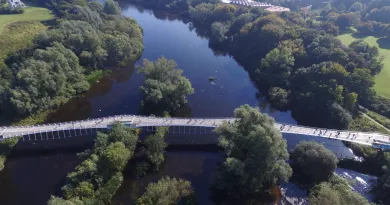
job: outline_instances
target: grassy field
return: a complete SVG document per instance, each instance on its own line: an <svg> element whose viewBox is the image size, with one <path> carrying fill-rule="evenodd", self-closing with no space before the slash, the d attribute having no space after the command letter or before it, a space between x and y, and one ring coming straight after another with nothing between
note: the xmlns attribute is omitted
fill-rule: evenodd
<svg viewBox="0 0 390 205"><path fill-rule="evenodd" d="M373 122L362 115L355 117L354 119L350 124L348 130L354 131L373 132L378 132L390 135L390 133L384 129Z"/></svg>
<svg viewBox="0 0 390 205"><path fill-rule="evenodd" d="M389 129L390 129L390 119L386 117L376 113L368 110L366 114L373 119L378 122L385 127Z"/></svg>
<svg viewBox="0 0 390 205"><path fill-rule="evenodd" d="M31 44L32 40L38 33L47 28L47 27L40 22L41 21L49 20L55 17L51 13L51 11L45 8L35 7L28 7L25 9L25 13L21 14L4 15L0 15L0 63L10 54L29 46Z"/></svg>
<svg viewBox="0 0 390 205"><path fill-rule="evenodd" d="M380 48L378 43L377 40L379 39L372 36L369 36L362 39L370 45L374 45L379 47L379 51L382 56L384 56L384 58L383 62L384 66L383 70L376 76L375 77L375 81L376 83L374 87L376 92L380 95L386 98L390 99L390 49L386 49ZM357 39L352 36L352 34L344 34L337 37L345 44L348 45L352 42Z"/></svg>
<svg viewBox="0 0 390 205"><path fill-rule="evenodd" d="M43 30L47 27L38 21L25 22L16 22L5 26L2 33L0 35L0 63L10 54L27 47L31 45L33 38Z"/></svg>
<svg viewBox="0 0 390 205"><path fill-rule="evenodd" d="M28 7L24 9L26 11L22 14L20 14L0 15L0 33L2 33L6 25L16 22L27 21L43 21L51 19L54 17L51 12L51 11L45 8L37 7Z"/></svg>

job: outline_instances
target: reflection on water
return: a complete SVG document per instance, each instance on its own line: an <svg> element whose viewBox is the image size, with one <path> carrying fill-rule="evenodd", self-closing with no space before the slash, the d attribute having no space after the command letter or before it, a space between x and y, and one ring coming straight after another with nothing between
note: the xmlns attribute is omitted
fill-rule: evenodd
<svg viewBox="0 0 390 205"><path fill-rule="evenodd" d="M214 204L209 198L209 188L211 184L211 180L212 174L217 164L222 158L220 154L216 152L203 152L195 151L197 152L187 151L168 151L166 155L165 161L163 166L158 173L148 175L139 179L135 179L131 178L129 173L125 173L125 177L123 185L117 192L112 204L118 205L121 204L131 204L143 194L147 185L151 182L155 182L164 176L167 176L186 179L191 182L196 194L196 199L199 205L210 205Z"/></svg>
<svg viewBox="0 0 390 205"><path fill-rule="evenodd" d="M119 94L126 95L130 89L123 88L121 89L115 89L115 84L120 84L124 82L128 82L135 71L134 65L126 68L113 68L111 74L100 79L98 83L95 84L81 97L70 101L61 107L58 111L51 115L48 121L50 122L67 121L87 119L93 116L93 111L97 112L108 111L111 109L115 109L118 101L122 101L122 99L115 98L111 97ZM101 106L97 111L93 109L95 109L90 102L90 99L94 99L97 101L103 100L105 106ZM121 113L117 113L113 112L112 115L119 114L127 114L127 112ZM139 100L140 102L140 98L136 98L138 99L133 99L134 101ZM128 105L124 105L125 109L126 109ZM124 99L123 102L127 102ZM140 83L142 81L137 81Z"/></svg>
<svg viewBox="0 0 390 205"><path fill-rule="evenodd" d="M188 105L176 113L179 116L212 117L218 117L232 116L235 108L243 104L249 104L253 106L261 105L262 111L268 113L278 121L288 123L297 124L289 112L281 112L270 108L269 104L263 99L258 97L258 92L247 73L235 60L228 56L216 56L209 46L207 39L199 37L195 31L189 29L189 25L177 17L163 12L144 9L128 5L122 5L123 14L137 20L144 32L144 52L140 59L135 65L139 65L143 59L155 60L161 56L175 60L180 68L184 70L184 74L191 82L195 90L194 94L188 97ZM120 114L134 114L139 111L141 96L139 88L143 83L143 77L135 72L134 67L113 71L113 75L93 86L89 92L83 98L71 101L51 117L51 121L64 121L99 117ZM211 75L217 79L211 84L208 79Z"/></svg>
<svg viewBox="0 0 390 205"><path fill-rule="evenodd" d="M60 188L64 185L66 174L74 169L80 162L75 153L63 153L65 154L60 154L44 156L35 156L12 157L8 159L5 168L0 173L0 205L37 205L46 204L51 194L58 195L62 194Z"/></svg>
<svg viewBox="0 0 390 205"><path fill-rule="evenodd" d="M253 106L259 106L262 111L267 113L279 122L297 124L289 112L282 112L271 108L269 104L261 97L244 69L230 57L218 55L209 48L208 40L199 36L194 29L176 17L162 12L147 10L127 5L122 8L125 15L135 18L144 30L144 41L145 49L141 59L155 60L161 56L175 60L184 71L184 75L191 81L196 93L188 98L188 104L176 113L176 116L217 117L232 116L235 108L243 104L249 104ZM7 161L6 167L0 174L0 205L39 204L45 204L51 194L60 195L60 187L64 185L66 173L72 171L79 161L75 153L71 153L46 156L30 156L11 158ZM50 121L63 121L76 120L120 114L136 114L140 106L141 98L139 88L143 83L143 77L137 73L134 65L130 67L118 69L114 68L112 74L103 78L96 84L81 98L72 100L51 116ZM158 173L135 180L125 173L125 181L113 200L113 204L130 204L141 195L148 184L166 175L183 178L191 181L195 190L198 203L202 205L213 204L209 197L209 188L212 173L221 157L219 153L185 151L181 152L168 151L164 168ZM292 134L284 134L289 150L293 149L300 140L314 140L321 143L342 157L351 157L355 156L339 141ZM301 200L305 191L295 188L292 184L281 185L289 190L288 194ZM217 80L212 84L208 80L209 76L214 76ZM344 172L352 176L350 170ZM360 178L368 182L364 177L358 176Z"/></svg>

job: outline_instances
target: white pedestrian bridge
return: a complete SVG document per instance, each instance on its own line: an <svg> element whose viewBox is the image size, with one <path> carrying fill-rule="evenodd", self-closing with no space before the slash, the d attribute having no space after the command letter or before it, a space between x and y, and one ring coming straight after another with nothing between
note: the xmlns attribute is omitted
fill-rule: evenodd
<svg viewBox="0 0 390 205"><path fill-rule="evenodd" d="M169 132L188 134L195 134L210 133L214 128L220 126L224 121L231 123L238 119L234 118L174 118L152 117L133 115L121 115L116 116L61 123L46 124L30 126L4 127L0 128L0 140L15 137L22 137L22 140L47 140L94 134L99 131L110 129L111 125L115 123L121 123L134 128L140 128L152 130L158 127L165 126L170 127ZM384 134L372 132L359 132L309 127L278 123L273 124L282 133L286 133L333 139L367 145L386 150L390 150L390 136Z"/></svg>

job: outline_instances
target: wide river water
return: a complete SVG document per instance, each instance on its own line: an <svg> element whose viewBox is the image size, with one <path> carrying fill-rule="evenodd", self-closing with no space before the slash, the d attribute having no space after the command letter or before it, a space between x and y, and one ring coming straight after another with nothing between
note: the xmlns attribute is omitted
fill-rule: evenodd
<svg viewBox="0 0 390 205"><path fill-rule="evenodd" d="M273 117L279 122L297 124L289 112L282 112L271 108L258 91L252 82L247 72L231 57L218 55L209 47L208 40L197 35L196 31L191 29L189 24L173 16L169 16L164 13L140 8L130 5L122 5L123 14L137 20L144 32L144 43L145 49L141 58L135 65L139 65L143 59L155 60L161 56L175 60L180 68L184 70L184 74L191 82L195 90L194 94L188 97L188 104L176 116L211 117L222 117L233 116L233 110L243 104L247 104L260 107L261 111ZM64 185L66 173L72 170L79 162L75 152L51 153L39 155L10 157L6 164L6 168L0 173L0 204L5 205L32 204L45 204L51 194L60 195L60 187ZM143 82L143 77L136 70L136 66L131 66L127 68L114 69L111 75L104 78L90 89L83 98L72 100L51 117L50 121L67 121L107 116L119 114L136 114L140 107L141 95L139 89ZM184 178L191 181L196 191L199 204L214 204L209 198L209 187L212 174L217 162L221 160L221 155L215 152L175 151L168 151L166 160L162 170L155 174L136 180L126 177L123 185L113 199L113 204L128 204L142 194L143 190L147 184L165 175ZM340 142L326 139L314 139L308 136L284 135L287 140L289 151L301 140L313 140L323 143L339 156L354 157L353 153ZM368 188L367 184L372 177L353 172L348 170L338 169L337 173L356 181L355 185L360 192L365 193ZM281 201L297 197L297 201L302 201L306 193L291 184L286 184L281 187L288 197L283 197ZM213 75L217 80L212 83L207 79Z"/></svg>

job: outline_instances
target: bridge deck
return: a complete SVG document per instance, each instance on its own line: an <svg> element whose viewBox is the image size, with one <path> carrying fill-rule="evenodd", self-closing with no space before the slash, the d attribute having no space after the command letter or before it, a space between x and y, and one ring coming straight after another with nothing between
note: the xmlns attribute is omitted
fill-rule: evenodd
<svg viewBox="0 0 390 205"><path fill-rule="evenodd" d="M212 119L208 118L204 119L198 118L168 118L150 117L130 115L120 115L122 116L117 116L102 118L80 121L61 123L49 124L32 126L12 127L4 127L0 130L0 134L3 139L7 138L41 133L54 132L76 130L95 129L103 128L107 128L112 124L116 122L124 123L136 127L148 127L171 126L208 127L216 127L220 125L225 121L233 122L236 118L218 118ZM390 136L378 133L355 132L334 130L319 128L305 127L303 126L275 123L275 128L279 129L282 133L287 133L303 135L307 135L315 137L321 137L347 141L368 145L373 145L374 139L390 143Z"/></svg>

